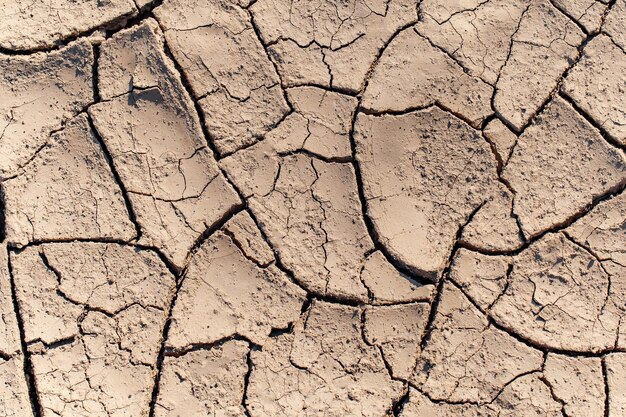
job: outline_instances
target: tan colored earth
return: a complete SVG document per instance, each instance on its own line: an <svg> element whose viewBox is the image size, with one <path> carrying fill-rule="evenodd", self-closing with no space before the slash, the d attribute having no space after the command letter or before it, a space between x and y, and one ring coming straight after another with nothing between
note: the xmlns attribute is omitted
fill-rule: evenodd
<svg viewBox="0 0 626 417"><path fill-rule="evenodd" d="M626 417L626 0L0 0L0 417Z"/></svg>

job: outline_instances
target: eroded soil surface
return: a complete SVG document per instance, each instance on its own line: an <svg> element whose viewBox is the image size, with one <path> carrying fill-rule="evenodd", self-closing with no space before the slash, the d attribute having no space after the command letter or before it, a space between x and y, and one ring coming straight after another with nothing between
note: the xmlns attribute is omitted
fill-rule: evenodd
<svg viewBox="0 0 626 417"><path fill-rule="evenodd" d="M626 0L0 0L0 417L508 417L626 417Z"/></svg>

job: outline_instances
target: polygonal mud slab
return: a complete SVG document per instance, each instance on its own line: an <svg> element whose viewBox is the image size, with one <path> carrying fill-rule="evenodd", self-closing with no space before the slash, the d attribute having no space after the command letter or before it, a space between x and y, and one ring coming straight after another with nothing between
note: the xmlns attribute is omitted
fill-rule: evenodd
<svg viewBox="0 0 626 417"><path fill-rule="evenodd" d="M4 417L33 417L33 408L30 401L24 365L24 358L20 342L20 336L16 314L12 297L11 278L9 268L7 246L3 244L0 247L0 411Z"/></svg>
<svg viewBox="0 0 626 417"><path fill-rule="evenodd" d="M16 174L20 168L26 165L47 142L52 132L62 129L66 121L93 101L92 80L93 48L87 41L78 41L58 51L21 56L0 55L0 127L0 177L6 178Z"/></svg>
<svg viewBox="0 0 626 417"><path fill-rule="evenodd" d="M104 152L85 114L81 114L68 122L62 130L52 135L48 142L18 174L3 183L5 208L7 241L16 245L24 245L31 241L73 239L114 239L128 241L134 236L135 231L120 189L112 173Z"/></svg>
<svg viewBox="0 0 626 417"><path fill-rule="evenodd" d="M601 262L589 251L568 239L563 233L546 235L515 256L509 257L496 257L468 251L459 251L451 267L451 278L461 286L474 301L494 319L496 323L537 346L553 349L586 353L611 350L623 344L623 331L621 322L625 312L622 300L626 289L624 283L624 268L615 263Z"/></svg>
<svg viewBox="0 0 626 417"><path fill-rule="evenodd" d="M367 206L367 214L371 219L381 244L406 267L433 280L443 271L460 227L468 222L475 211L481 207L497 189L496 161L486 140L463 121L437 107L432 107L425 110L411 112L400 116L392 115L375 116L359 115L355 128L356 154L360 169Z"/></svg>
<svg viewBox="0 0 626 417"><path fill-rule="evenodd" d="M608 36L599 35L583 48L582 58L567 76L564 81L562 91L568 96L619 144L626 147L626 95L624 89L624 75L626 71L626 52L612 41Z"/></svg>
<svg viewBox="0 0 626 417"><path fill-rule="evenodd" d="M626 415L626 397L624 394L626 386L626 354L622 353L614 353L606 356L605 360L606 374L606 379L608 391L608 416L621 416Z"/></svg>
<svg viewBox="0 0 626 417"><path fill-rule="evenodd" d="M508 163L503 170L503 177L515 192L514 209L526 237L535 237L548 230L557 228L579 215L597 198L611 193L626 184L626 159L623 152L613 147L605 141L598 131L561 98L555 97L534 122L520 137Z"/></svg>
<svg viewBox="0 0 626 417"><path fill-rule="evenodd" d="M417 357L420 352L420 344L428 317L430 306L425 303L415 303L390 306L369 306L365 309L363 334L366 342L370 345L380 347L383 357L391 372L391 376L396 379L406 380L412 375Z"/></svg>
<svg viewBox="0 0 626 417"><path fill-rule="evenodd" d="M388 373L379 349L366 343L362 334L362 311L358 308L314 301L309 310L294 328L293 333L277 336L261 350L252 352L251 359L253 368L250 377L246 404L251 416L289 416L302 415L307 416L324 415L383 416L401 396L402 383L392 380Z"/></svg>
<svg viewBox="0 0 626 417"><path fill-rule="evenodd" d="M626 234L625 230L626 214L626 193L622 192L621 194L598 204L593 210L566 229L566 233L578 243L588 248L602 260L610 260L622 265L626 265Z"/></svg>
<svg viewBox="0 0 626 417"><path fill-rule="evenodd" d="M408 28L395 37L376 64L363 95L363 108L372 113L399 112L426 107L436 103L461 117L477 129L486 117L491 114L490 99L493 94L493 88L479 78L466 74L463 68L443 52L434 46L413 28Z"/></svg>
<svg viewBox="0 0 626 417"><path fill-rule="evenodd" d="M543 361L543 353L524 344L505 332L494 327L460 290L450 283L445 283L432 328L418 361L413 379L415 384L432 399L442 401L484 403L488 403L494 400L506 386L520 376L540 369Z"/></svg>
<svg viewBox="0 0 626 417"><path fill-rule="evenodd" d="M0 48L16 51L51 48L67 39L84 33L98 27L114 27L137 14L137 9L133 0L83 0L78 2L71 0L54 0L46 2L19 0L2 3L0 10Z"/></svg>
<svg viewBox="0 0 626 417"><path fill-rule="evenodd" d="M242 416L246 415L242 404L245 390L245 378L248 371L247 359L249 350L248 343L241 341L227 341L220 345L209 348L191 351L181 356L169 356L165 358L161 370L159 394L155 406L155 417L219 416L228 417Z"/></svg>
<svg viewBox="0 0 626 417"><path fill-rule="evenodd" d="M167 347L176 351L184 350L197 345L214 343L224 338L240 335L260 345L264 344L272 329L285 329L298 318L306 296L305 292L290 281L288 276L271 263L266 266L259 266L253 258L249 258L239 242L251 240L265 244L256 230L251 234L234 232L227 222L223 231L218 231L203 243L193 255L185 275L172 312L172 323L168 334ZM246 212L236 215L250 218Z"/></svg>
<svg viewBox="0 0 626 417"><path fill-rule="evenodd" d="M497 81L493 103L496 112L519 132L540 109L545 101L549 99L551 93L558 85L560 79L579 54L578 47L583 43L584 35L575 23L555 8L549 0L536 0L531 3L524 13L512 38L507 60L501 70Z"/></svg>
<svg viewBox="0 0 626 417"><path fill-rule="evenodd" d="M33 409L30 399L24 369L24 359L21 354L17 354L12 357L7 359L4 358L0 359L0 411L4 417L30 417L34 416Z"/></svg>
<svg viewBox="0 0 626 417"><path fill-rule="evenodd" d="M494 85L497 81L501 70L508 60L511 44L511 38L516 32L523 16L531 0L514 1L504 0L480 1L465 1L451 2L443 0L422 0L421 9L424 18L417 25L418 32L422 34L457 60L472 76L479 77L487 83Z"/></svg>
<svg viewBox="0 0 626 417"><path fill-rule="evenodd" d="M23 323L25 341L28 345L36 385L43 416L71 416L75 415L112 416L147 416L163 329L174 286L174 278L154 253L116 244L84 243L61 243L27 247L23 250L11 252L11 262L17 300Z"/></svg>
<svg viewBox="0 0 626 417"><path fill-rule="evenodd" d="M513 381L504 388L493 402L484 405L468 404L458 404L443 402L433 402L428 397L416 390L411 389L408 401L398 416L405 417L490 417L494 416L503 417L533 417L537 416L552 417L559 417L563 415L561 404L553 398L550 388L541 378L537 372L521 377Z"/></svg>
<svg viewBox="0 0 626 417"><path fill-rule="evenodd" d="M221 154L228 154L253 143L277 124L287 113L289 108L282 92L278 76L255 32L248 12L233 2L223 0L191 1L177 0L166 2L155 10L155 14L165 31L165 36L174 56L180 65L204 114L204 122L212 137L214 145Z"/></svg>
<svg viewBox="0 0 626 417"><path fill-rule="evenodd" d="M555 399L564 403L563 409L566 415L574 417L593 416L600 416L605 415L605 386L602 368L602 362L600 358L563 355L549 353L546 358L543 370L545 381L551 388Z"/></svg>

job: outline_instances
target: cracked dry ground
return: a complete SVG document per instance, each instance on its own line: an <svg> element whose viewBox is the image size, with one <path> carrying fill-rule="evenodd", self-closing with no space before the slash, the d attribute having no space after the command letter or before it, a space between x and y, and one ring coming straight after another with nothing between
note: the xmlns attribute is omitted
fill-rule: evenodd
<svg viewBox="0 0 626 417"><path fill-rule="evenodd" d="M261 0L0 0L0 417L394 416L399 417L626 417L626 0Z"/></svg>

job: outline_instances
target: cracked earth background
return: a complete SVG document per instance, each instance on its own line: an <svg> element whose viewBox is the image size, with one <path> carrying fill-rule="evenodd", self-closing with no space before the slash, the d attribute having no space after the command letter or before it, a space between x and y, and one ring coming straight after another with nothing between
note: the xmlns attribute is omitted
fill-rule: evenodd
<svg viewBox="0 0 626 417"><path fill-rule="evenodd" d="M622 0L314 0L55 0L47 1L0 0L0 416L369 416L436 417L626 416L626 254L626 2Z"/></svg>

